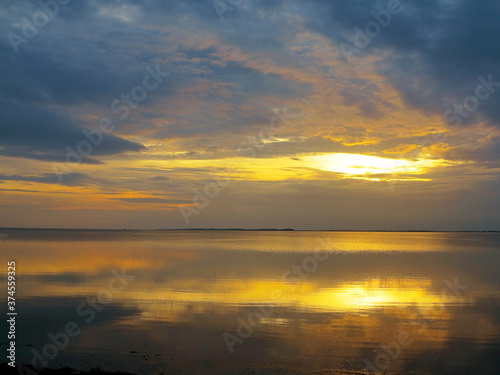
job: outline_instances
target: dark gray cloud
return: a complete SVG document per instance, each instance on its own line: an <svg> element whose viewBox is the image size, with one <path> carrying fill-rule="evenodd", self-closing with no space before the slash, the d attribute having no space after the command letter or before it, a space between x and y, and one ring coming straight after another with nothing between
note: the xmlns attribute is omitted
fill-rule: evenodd
<svg viewBox="0 0 500 375"><path fill-rule="evenodd" d="M496 167L500 166L500 137L495 137L486 144L481 147L476 148L472 149L463 146L454 148L446 152L445 157L450 160L469 161L483 162L484 166Z"/></svg>
<svg viewBox="0 0 500 375"><path fill-rule="evenodd" d="M0 174L0 180L9 181L20 181L41 183L52 184L60 184L69 186L84 185L88 184L89 177L82 173L78 173L69 173L61 175L62 179L60 181L56 174L51 173L47 173L39 176L13 175L6 175Z"/></svg>
<svg viewBox="0 0 500 375"><path fill-rule="evenodd" d="M73 272L68 272L64 273L57 274L39 275L35 277L42 282L60 283L65 284L71 284L75 285L82 284L86 281L86 277L87 275L79 273Z"/></svg>
<svg viewBox="0 0 500 375"><path fill-rule="evenodd" d="M491 74L495 82L500 82L499 26L497 21L500 14L500 7L496 1L485 1L474 3L466 0L450 1L425 0L417 2L400 1L405 9L400 13L392 16L391 22L361 51L360 55L378 54L377 49L389 53L378 65L379 69L398 90L409 105L428 111L443 113L454 104L462 104L467 97L475 94L479 76L486 78ZM346 36L354 37L353 27L363 28L372 18L369 11L385 9L387 2L381 1L362 1L342 2L332 2L328 7L329 22L315 24L311 23L311 27L329 36L337 42L354 42ZM479 111L462 120L464 124L485 120L493 125L500 126L500 93L496 92L489 99L480 102Z"/></svg>
<svg viewBox="0 0 500 375"><path fill-rule="evenodd" d="M85 128L97 128L97 124L88 123L81 118L75 117L67 106L87 104L94 102L109 105L112 91L116 96L118 76L108 77L104 68L98 65L83 68L72 66L67 62L59 61L51 54L58 51L23 51L16 56L9 45L0 42L0 52L5 58L0 66L0 126L0 154L7 156L22 157L51 161L64 161L68 152L66 147L76 148L79 142L88 140L82 132ZM132 142L113 134L105 133L101 144L93 149L89 156L82 156L82 162L94 164L101 163L94 157L132 151L137 151L144 148L141 144Z"/></svg>
<svg viewBox="0 0 500 375"><path fill-rule="evenodd" d="M37 106L32 103L21 103L7 99L0 103L3 107L0 113L0 145L4 147L0 151L0 155L19 157L25 157L39 160L54 161L65 161L68 153L67 147L76 150L80 142L90 140L81 132L85 129L75 124L73 120L66 115L46 109L44 105ZM135 143L108 133L103 133L103 138L101 143L93 148L89 156L81 155L83 163L96 164L100 163L96 156L120 153L127 151L138 151L145 148L141 144Z"/></svg>

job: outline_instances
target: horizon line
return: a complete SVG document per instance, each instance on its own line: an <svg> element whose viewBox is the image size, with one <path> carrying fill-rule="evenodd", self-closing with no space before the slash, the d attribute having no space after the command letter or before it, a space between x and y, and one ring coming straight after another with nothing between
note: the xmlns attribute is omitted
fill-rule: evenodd
<svg viewBox="0 0 500 375"><path fill-rule="evenodd" d="M306 229L284 228L242 228L238 227L234 228L215 228L211 227L203 228L167 228L145 229L124 228L120 229L104 228L74 228L32 227L0 227L0 230L63 230L86 231L168 231L248 231L294 231L301 232L305 231L318 232L442 232L440 233L449 232L468 232L491 233L500 232L500 230L443 230L421 229Z"/></svg>

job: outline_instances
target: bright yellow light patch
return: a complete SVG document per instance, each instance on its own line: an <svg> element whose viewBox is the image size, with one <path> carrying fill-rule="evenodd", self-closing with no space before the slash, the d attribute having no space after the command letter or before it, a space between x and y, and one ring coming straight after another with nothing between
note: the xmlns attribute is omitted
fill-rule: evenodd
<svg viewBox="0 0 500 375"><path fill-rule="evenodd" d="M391 175L391 177L383 179L402 180L398 175L403 174L420 174L424 173L431 168L441 164L441 160L418 160L414 161L402 159L395 159L372 156L358 154L336 153L334 154L327 154L319 155L303 158L304 160L308 161L313 168L345 174L347 178L361 178L369 180L381 180L381 178L374 178L369 176L378 175ZM429 179L407 178L403 180L427 180Z"/></svg>

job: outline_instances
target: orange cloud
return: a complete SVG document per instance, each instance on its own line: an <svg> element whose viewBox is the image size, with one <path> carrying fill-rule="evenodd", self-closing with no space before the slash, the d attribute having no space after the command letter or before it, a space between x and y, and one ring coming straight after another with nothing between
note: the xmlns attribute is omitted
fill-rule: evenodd
<svg viewBox="0 0 500 375"><path fill-rule="evenodd" d="M411 144L405 145L406 144L401 144L397 146L386 150L381 151L385 154L404 154L412 151L421 147L415 144Z"/></svg>

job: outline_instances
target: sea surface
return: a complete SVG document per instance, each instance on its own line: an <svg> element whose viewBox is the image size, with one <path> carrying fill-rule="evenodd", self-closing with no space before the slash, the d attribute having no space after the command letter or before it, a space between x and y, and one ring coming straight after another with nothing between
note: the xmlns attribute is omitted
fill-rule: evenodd
<svg viewBox="0 0 500 375"><path fill-rule="evenodd" d="M0 325L0 342L3 354L8 349L7 261L15 261L16 363L52 368L69 366L77 370L99 369L145 374L333 374L360 371L398 374L500 374L500 233L260 231L142 231L24 230L0 229L3 319ZM0 362L9 362L4 354Z"/></svg>

